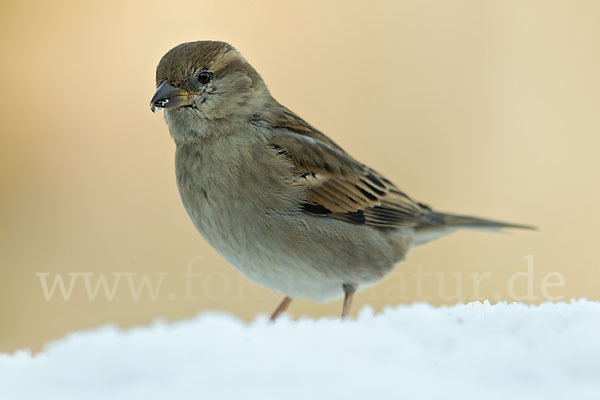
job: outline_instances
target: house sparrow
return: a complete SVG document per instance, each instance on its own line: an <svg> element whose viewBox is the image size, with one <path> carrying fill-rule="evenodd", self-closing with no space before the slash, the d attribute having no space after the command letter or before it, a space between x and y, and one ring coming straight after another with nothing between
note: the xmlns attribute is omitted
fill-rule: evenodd
<svg viewBox="0 0 600 400"><path fill-rule="evenodd" d="M286 296L271 317L274 321L295 297L324 301L344 296L342 318L348 315L354 292L380 281L414 247L462 228L532 228L527 226L438 212L410 197L379 173L356 160L333 141L275 100L259 74L236 49L224 42L200 41L178 45L161 59L156 72L157 90L151 101L151 110L164 109L164 116L176 146L176 174L179 191L186 210L199 232L226 260L251 280Z"/></svg>

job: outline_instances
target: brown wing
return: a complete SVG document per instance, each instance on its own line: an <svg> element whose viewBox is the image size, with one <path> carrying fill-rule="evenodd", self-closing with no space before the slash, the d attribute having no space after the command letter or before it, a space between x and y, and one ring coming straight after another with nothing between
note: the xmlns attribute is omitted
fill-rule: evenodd
<svg viewBox="0 0 600 400"><path fill-rule="evenodd" d="M294 125L285 127L280 125L276 127L270 144L276 150L291 161L297 173L295 183L307 188L308 196L306 203L302 205L303 211L309 214L339 219L352 223L369 225L384 228L392 228L404 226L427 226L444 224L441 218L428 207L411 199L388 180L373 170L359 163L319 132L312 129L309 135L294 129ZM321 136L328 140L321 140Z"/></svg>
<svg viewBox="0 0 600 400"><path fill-rule="evenodd" d="M273 100L270 103L264 106L263 112L254 114L249 121L269 129L281 129L318 140L333 147L343 153L346 153L342 148L321 132L313 127L286 107Z"/></svg>

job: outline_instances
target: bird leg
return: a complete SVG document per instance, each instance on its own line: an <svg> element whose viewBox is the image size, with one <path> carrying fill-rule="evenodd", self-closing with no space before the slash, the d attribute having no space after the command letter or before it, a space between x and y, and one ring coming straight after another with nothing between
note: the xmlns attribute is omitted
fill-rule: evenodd
<svg viewBox="0 0 600 400"><path fill-rule="evenodd" d="M355 285L349 284L343 284L342 286L345 294L344 299L342 313L340 318L345 319L348 315L350 311L351 306L354 293L355 293L356 289Z"/></svg>
<svg viewBox="0 0 600 400"><path fill-rule="evenodd" d="M277 308L273 313L270 318L271 321L275 321L281 313L283 313L287 308L291 302L292 298L286 296L282 301Z"/></svg>

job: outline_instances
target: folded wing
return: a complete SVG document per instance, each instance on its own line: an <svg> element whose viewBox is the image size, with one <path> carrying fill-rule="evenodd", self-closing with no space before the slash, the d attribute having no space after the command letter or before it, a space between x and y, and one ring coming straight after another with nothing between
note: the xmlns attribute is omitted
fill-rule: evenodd
<svg viewBox="0 0 600 400"><path fill-rule="evenodd" d="M302 206L303 211L313 215L338 219L357 224L364 224L382 228L394 228L406 226L422 226L443 225L443 220L428 207L413 200L377 172L358 162L334 144L323 141L315 134L310 136L292 131L280 129L272 138L270 144L280 155L289 159L293 165L296 172L295 184L305 187L308 193L308 198Z"/></svg>

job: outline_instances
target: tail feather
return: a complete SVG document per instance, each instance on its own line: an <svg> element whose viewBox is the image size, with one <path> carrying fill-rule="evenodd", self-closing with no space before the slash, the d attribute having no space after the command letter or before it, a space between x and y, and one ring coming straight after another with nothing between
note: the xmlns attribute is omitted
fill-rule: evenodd
<svg viewBox="0 0 600 400"><path fill-rule="evenodd" d="M536 227L528 225L509 223L475 217L441 213L437 213L439 217L443 220L444 224L449 227L462 228L484 229L505 228L536 230Z"/></svg>
<svg viewBox="0 0 600 400"><path fill-rule="evenodd" d="M433 212L439 224L417 226L414 232L415 236L413 237L412 246L420 245L447 235L461 228L489 230L499 230L505 228L536 230L534 226L510 223L468 216L441 213Z"/></svg>

